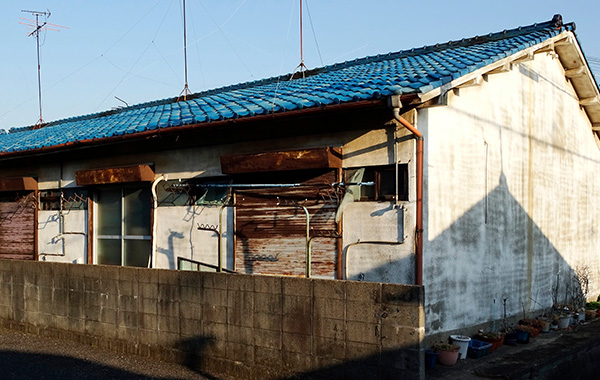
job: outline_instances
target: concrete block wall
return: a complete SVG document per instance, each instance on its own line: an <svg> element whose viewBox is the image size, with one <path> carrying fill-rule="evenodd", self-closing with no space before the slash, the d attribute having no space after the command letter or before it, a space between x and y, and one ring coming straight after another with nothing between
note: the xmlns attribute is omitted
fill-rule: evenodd
<svg viewBox="0 0 600 380"><path fill-rule="evenodd" d="M127 353L182 363L205 374L229 376L240 379L324 378L331 379L386 379L391 378L424 379L423 348L424 329L423 288L415 286L267 276L259 276L55 263L0 260L0 322L3 326L61 339L67 339Z"/></svg>

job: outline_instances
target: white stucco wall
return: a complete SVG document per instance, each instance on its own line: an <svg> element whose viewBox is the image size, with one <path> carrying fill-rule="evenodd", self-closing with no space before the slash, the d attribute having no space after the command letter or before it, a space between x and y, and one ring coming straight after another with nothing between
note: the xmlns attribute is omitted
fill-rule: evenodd
<svg viewBox="0 0 600 380"><path fill-rule="evenodd" d="M514 65L510 72L491 75L479 86L465 88L449 93L448 106L419 110L418 125L425 135L425 210L424 281L426 297L426 321L428 334L454 330L503 318L503 300L507 299L507 315L522 315L523 310L534 317L535 311L552 306L552 293L558 283L558 302L564 302L566 287L577 267L587 266L591 269L592 285L589 296L595 298L600 292L599 248L600 184L596 176L600 169L600 153L588 119L582 110L558 60L547 54L537 54L534 60Z"/></svg>
<svg viewBox="0 0 600 380"><path fill-rule="evenodd" d="M40 260L45 261L75 263L86 263L87 257L87 211L83 210L69 210L62 213L64 220L61 232L60 222L59 211L46 211L40 210L38 213L38 251Z"/></svg>
<svg viewBox="0 0 600 380"><path fill-rule="evenodd" d="M218 235L210 231L198 230L198 224L219 226L219 213L220 207L216 206L208 207L196 206L177 207L159 207L157 211L157 235L156 264L157 268L177 269L177 256L213 265L218 265ZM233 269L233 209L228 207L223 211L222 220L222 235L221 240L223 256L223 264L225 268Z"/></svg>

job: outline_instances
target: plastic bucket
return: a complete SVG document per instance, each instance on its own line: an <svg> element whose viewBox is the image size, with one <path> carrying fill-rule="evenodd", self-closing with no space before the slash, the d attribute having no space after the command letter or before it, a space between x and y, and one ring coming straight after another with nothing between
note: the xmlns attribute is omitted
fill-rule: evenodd
<svg viewBox="0 0 600 380"><path fill-rule="evenodd" d="M425 351L425 360L426 368L434 368L438 358L438 352L427 349Z"/></svg>
<svg viewBox="0 0 600 380"><path fill-rule="evenodd" d="M452 343L460 347L459 352L459 359L466 359L468 350L469 343L471 340L471 338L467 336L457 335L450 335L451 343Z"/></svg>
<svg viewBox="0 0 600 380"><path fill-rule="evenodd" d="M571 317L569 316L563 316L565 317L561 317L558 321L558 328L560 329L564 329L568 328L570 321Z"/></svg>

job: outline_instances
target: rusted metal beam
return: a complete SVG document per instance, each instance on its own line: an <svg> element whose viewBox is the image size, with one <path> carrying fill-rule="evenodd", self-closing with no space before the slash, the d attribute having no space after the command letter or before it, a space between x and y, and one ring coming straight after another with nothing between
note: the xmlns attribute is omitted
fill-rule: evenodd
<svg viewBox="0 0 600 380"><path fill-rule="evenodd" d="M0 191L34 191L38 190L38 183L36 179L32 177L17 177L15 178L4 178L0 179Z"/></svg>
<svg viewBox="0 0 600 380"><path fill-rule="evenodd" d="M341 148L335 147L324 147L299 150L233 155L221 156L221 169L224 174L234 174L264 172L329 168L341 168L342 162Z"/></svg>
<svg viewBox="0 0 600 380"><path fill-rule="evenodd" d="M138 182L153 182L155 175L153 169L148 165L137 165L132 166L113 168L108 168L76 171L75 175L77 186L84 186L119 183Z"/></svg>

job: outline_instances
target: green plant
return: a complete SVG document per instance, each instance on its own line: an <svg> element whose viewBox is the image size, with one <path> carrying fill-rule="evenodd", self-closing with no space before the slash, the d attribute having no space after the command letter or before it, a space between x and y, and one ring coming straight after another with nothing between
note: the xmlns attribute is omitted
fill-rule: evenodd
<svg viewBox="0 0 600 380"><path fill-rule="evenodd" d="M589 301L586 305L586 309L591 310L595 310L600 309L600 302L594 301L590 302Z"/></svg>
<svg viewBox="0 0 600 380"><path fill-rule="evenodd" d="M459 346L441 341L439 341L432 345L431 349L434 351L450 351L455 352L459 350L460 348Z"/></svg>

